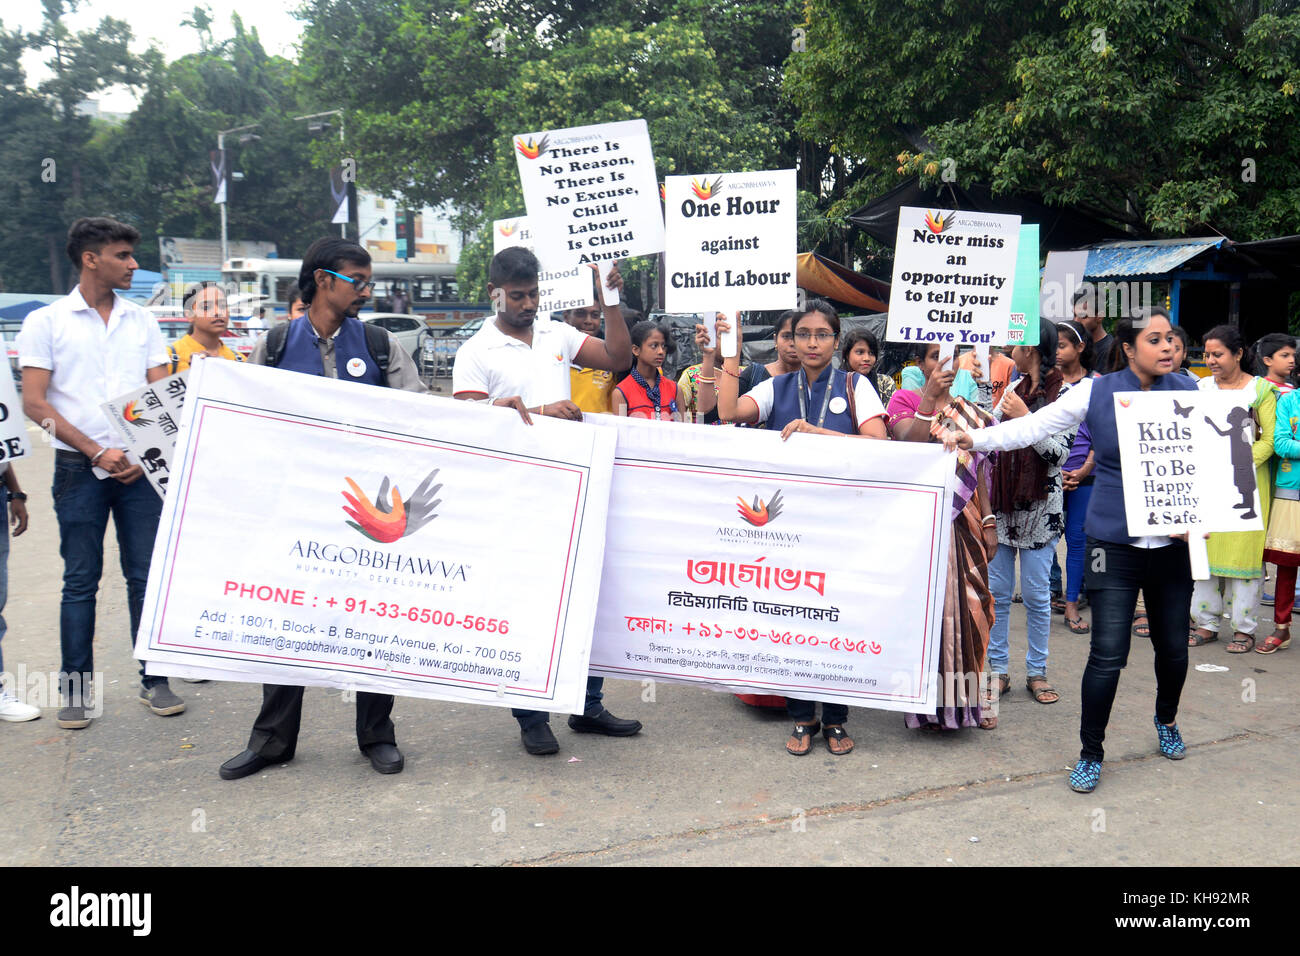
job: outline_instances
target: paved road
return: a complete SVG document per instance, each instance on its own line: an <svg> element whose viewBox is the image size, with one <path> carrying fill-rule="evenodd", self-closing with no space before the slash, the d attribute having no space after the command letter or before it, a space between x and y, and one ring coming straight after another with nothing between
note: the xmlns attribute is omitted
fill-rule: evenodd
<svg viewBox="0 0 1300 956"><path fill-rule="evenodd" d="M1154 691L1149 647L1138 641L1116 699L1102 784L1091 796L1074 794L1064 781L1078 751L1079 680L1088 643L1053 620L1051 674L1064 699L1051 707L1035 704L1023 690L1023 608L1013 610L1013 691L1003 703L1000 729L933 736L906 731L899 715L854 708L849 721L858 749L846 758L831 757L822 745L800 760L783 752L788 720L748 708L731 696L661 683L648 702L639 683L609 681L607 703L616 714L641 718L647 729L634 739L575 736L556 719L561 754L541 759L524 754L506 710L399 698L394 715L407 770L396 776L378 776L355 748L352 709L337 692L309 688L296 760L234 783L218 779L217 765L242 749L261 694L257 685L173 683L190 706L184 715L159 719L136 702L136 666L129 654L124 590L110 534L95 656L108 681L104 715L85 731L59 730L53 707L37 722L0 725L0 818L23 824L0 828L0 864L140 864L818 864L1296 864L1300 861L1296 699L1298 654L1229 656L1221 643L1192 651L1194 662L1227 666L1226 672L1190 671L1179 721L1190 752L1179 764L1160 758L1151 721ZM53 453L37 440L35 455L17 466L31 497L32 526L11 554L5 666L33 673L57 671L60 562L49 492Z"/></svg>

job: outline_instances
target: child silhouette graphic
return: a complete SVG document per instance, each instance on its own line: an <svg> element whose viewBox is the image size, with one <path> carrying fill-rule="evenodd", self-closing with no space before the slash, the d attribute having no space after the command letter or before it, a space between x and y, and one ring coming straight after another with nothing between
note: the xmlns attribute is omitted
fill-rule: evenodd
<svg viewBox="0 0 1300 956"><path fill-rule="evenodd" d="M1252 442L1245 437L1245 426L1252 421L1249 408L1235 407L1228 412L1226 430L1222 429L1207 415L1204 420L1218 434L1229 439L1234 482L1238 491L1242 496L1242 502L1233 505L1234 508L1245 509L1241 517L1244 521L1257 517L1254 507L1255 479L1252 452Z"/></svg>

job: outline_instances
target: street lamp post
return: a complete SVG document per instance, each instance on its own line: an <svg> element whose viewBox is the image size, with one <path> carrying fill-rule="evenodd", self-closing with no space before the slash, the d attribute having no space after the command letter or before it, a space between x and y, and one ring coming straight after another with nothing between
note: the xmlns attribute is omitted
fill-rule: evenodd
<svg viewBox="0 0 1300 956"><path fill-rule="evenodd" d="M228 191L224 201L221 205L221 268L224 269L228 257L228 218L227 207L229 200ZM258 127L261 125L257 123L220 131L218 135L218 151L223 160L226 161L224 150L224 138L227 134L247 131ZM240 143L249 141L250 137L240 137ZM230 175L224 168L223 173Z"/></svg>
<svg viewBox="0 0 1300 956"><path fill-rule="evenodd" d="M344 112L340 108L317 113L294 117L294 121L308 121L308 132L321 132L329 129L331 125L322 118L326 117L335 116L339 117L339 135L340 143L344 143ZM347 223L340 223L340 238L346 238Z"/></svg>

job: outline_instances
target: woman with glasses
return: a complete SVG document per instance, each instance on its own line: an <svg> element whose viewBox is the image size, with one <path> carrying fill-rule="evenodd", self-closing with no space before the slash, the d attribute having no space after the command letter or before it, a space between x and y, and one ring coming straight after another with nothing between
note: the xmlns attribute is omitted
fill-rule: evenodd
<svg viewBox="0 0 1300 956"><path fill-rule="evenodd" d="M767 429L780 430L783 441L796 432L886 439L884 410L873 387L865 378L831 367L841 326L835 309L824 300L814 299L807 303L807 310L792 317L791 328L800 363L799 369L761 381L745 396L738 395L739 357L725 357L719 379L718 409L721 420L752 425L765 421ZM787 698L787 711L795 723L785 749L792 755L806 755L811 749L813 736L822 730L831 754L846 755L855 745L844 729L848 706L829 702L822 703L822 723L816 721L816 702ZM724 318L716 322L720 335L731 328Z"/></svg>

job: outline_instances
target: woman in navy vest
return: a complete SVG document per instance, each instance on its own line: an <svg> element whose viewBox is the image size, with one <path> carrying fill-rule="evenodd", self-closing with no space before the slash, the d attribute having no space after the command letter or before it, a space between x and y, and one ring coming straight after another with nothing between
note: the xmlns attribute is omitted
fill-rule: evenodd
<svg viewBox="0 0 1300 956"><path fill-rule="evenodd" d="M739 356L725 357L718 383L718 412L722 421L754 425L764 421L769 429L780 429L783 441L796 432L886 439L884 411L874 387L864 377L831 367L841 327L835 309L822 299L814 299L793 320L794 340L802 364L799 370L762 381L744 396L738 396ZM785 748L794 756L809 753L814 735L822 729L831 754L845 755L855 746L843 727L849 709L843 704L822 702L822 725L816 719L816 702L787 698L787 709L795 724ZM716 321L719 335L730 330L729 322L721 318Z"/></svg>
<svg viewBox="0 0 1300 956"><path fill-rule="evenodd" d="M1091 648L1082 683L1081 755L1069 783L1076 792L1091 792L1098 783L1104 754L1102 745L1121 670L1127 664L1134 611L1139 590L1144 592L1154 654L1157 689L1154 720L1161 754L1171 759L1182 759L1186 750L1175 721L1188 663L1186 627L1192 589L1187 541L1158 536L1134 538L1128 534L1113 397L1117 392L1197 390L1193 379L1174 373L1175 334L1166 311L1155 308L1146 319L1120 321L1115 332L1114 360L1118 368L1098 379L1084 379L1055 402L1033 414L974 432L954 432L945 437L945 446L984 451L1019 449L1086 421L1092 437L1096 479L1085 522L1088 560L1084 581L1094 610Z"/></svg>

